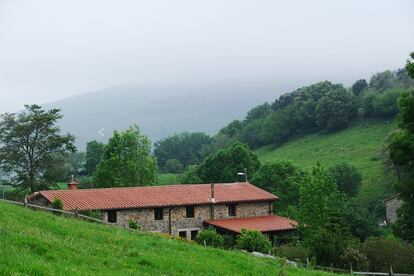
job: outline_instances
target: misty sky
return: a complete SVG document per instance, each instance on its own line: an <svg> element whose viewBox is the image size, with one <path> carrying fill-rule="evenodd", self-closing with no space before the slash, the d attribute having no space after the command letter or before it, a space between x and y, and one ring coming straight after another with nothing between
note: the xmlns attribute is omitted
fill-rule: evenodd
<svg viewBox="0 0 414 276"><path fill-rule="evenodd" d="M74 1L38 1L0 0L0 113L19 110L24 103L43 103L90 91L112 86L143 84L165 85L190 84L200 85L213 82L262 82L289 83L293 85L328 79L349 85L358 78L386 69L395 69L404 65L410 51L414 51L414 0L402 0L282 1L209 0L169 1Z"/></svg>

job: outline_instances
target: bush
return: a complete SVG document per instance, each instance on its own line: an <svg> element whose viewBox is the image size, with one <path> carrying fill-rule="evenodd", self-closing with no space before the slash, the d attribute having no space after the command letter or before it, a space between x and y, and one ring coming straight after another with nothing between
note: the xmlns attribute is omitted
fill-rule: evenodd
<svg viewBox="0 0 414 276"><path fill-rule="evenodd" d="M275 248L275 255L276 255L280 257L285 257L289 260L301 263L306 263L309 256L309 250L302 246L298 246L291 244L285 244L287 245L282 245Z"/></svg>
<svg viewBox="0 0 414 276"><path fill-rule="evenodd" d="M367 256L369 264L369 270L372 271L383 271L381 272L389 271L391 265L394 272L403 273L414 273L414 246L410 244L397 240L393 239L393 240L382 238L368 238L361 246L360 251Z"/></svg>
<svg viewBox="0 0 414 276"><path fill-rule="evenodd" d="M271 243L261 232L257 231L252 231L244 229L242 229L242 231L241 235L237 237L236 242L238 248L241 249L246 250L249 252L253 252L253 251L265 253L269 253L269 252L271 248Z"/></svg>
<svg viewBox="0 0 414 276"><path fill-rule="evenodd" d="M196 237L196 242L202 245L210 246L218 248L222 248L224 244L224 239L222 235L218 234L214 228L210 227L209 228L200 232Z"/></svg>
<svg viewBox="0 0 414 276"><path fill-rule="evenodd" d="M361 252L357 249L356 248L348 247L340 258L343 268L349 269L352 267L353 270L358 271L366 271L368 268L368 260L366 255Z"/></svg>
<svg viewBox="0 0 414 276"><path fill-rule="evenodd" d="M52 202L52 208L60 210L63 210L63 203L60 198L56 197Z"/></svg>
<svg viewBox="0 0 414 276"><path fill-rule="evenodd" d="M137 230L141 229L140 225L138 224L136 220L131 219L131 220L128 221L128 224L129 228Z"/></svg>

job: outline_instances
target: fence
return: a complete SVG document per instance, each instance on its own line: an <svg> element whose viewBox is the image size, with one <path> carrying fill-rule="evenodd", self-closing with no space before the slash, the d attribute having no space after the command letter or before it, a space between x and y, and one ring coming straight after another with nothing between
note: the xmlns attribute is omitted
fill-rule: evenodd
<svg viewBox="0 0 414 276"><path fill-rule="evenodd" d="M359 275L370 276L414 276L414 274L409 274L397 273L393 272L392 267L390 267L390 271L388 272L363 272L353 271L352 268L349 270L342 269L331 267L316 266L318 265L311 267L314 269L327 271L336 273L345 274Z"/></svg>
<svg viewBox="0 0 414 276"><path fill-rule="evenodd" d="M37 209L54 213L58 213L73 217L82 219L102 224L110 226L123 228L130 231L137 232L137 230L130 228L126 226L122 226L118 224L111 223L92 217L81 214L76 210L73 212L57 209L31 204L27 203L27 199L26 198L24 202L12 201L13 200L0 199L0 202L5 202L18 205L23 206L26 208Z"/></svg>

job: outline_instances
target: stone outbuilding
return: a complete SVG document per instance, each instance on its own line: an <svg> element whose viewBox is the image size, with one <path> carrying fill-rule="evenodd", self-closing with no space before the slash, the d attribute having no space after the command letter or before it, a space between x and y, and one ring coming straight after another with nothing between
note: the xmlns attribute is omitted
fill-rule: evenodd
<svg viewBox="0 0 414 276"><path fill-rule="evenodd" d="M384 200L384 201L386 208L386 217L387 223L392 224L396 222L397 218L397 210L401 207L402 203L402 200L399 199L400 194L399 193L391 196Z"/></svg>
<svg viewBox="0 0 414 276"><path fill-rule="evenodd" d="M52 202L58 198L63 202L63 210L85 212L94 211L98 213L101 219L107 222L127 226L131 220L137 222L144 231L167 233L189 239L194 239L200 230L209 226L215 227L221 232L236 234L240 233L242 229L257 230L271 237L276 233L291 231L295 229L297 222L293 220L273 214L273 204L278 197L247 182L204 184L186 184L159 186L127 187L121 188L77 189L76 182L72 181L68 186L69 190L50 190L37 192L30 195L27 200L33 204L51 206Z"/></svg>

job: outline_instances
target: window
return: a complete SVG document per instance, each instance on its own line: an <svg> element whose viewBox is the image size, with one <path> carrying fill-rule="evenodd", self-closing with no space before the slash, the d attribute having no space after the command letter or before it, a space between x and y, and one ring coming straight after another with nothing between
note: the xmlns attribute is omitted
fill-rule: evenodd
<svg viewBox="0 0 414 276"><path fill-rule="evenodd" d="M107 212L108 216L107 218L109 223L116 223L117 221L117 214L116 210L110 210Z"/></svg>
<svg viewBox="0 0 414 276"><path fill-rule="evenodd" d="M234 217L236 216L236 206L235 204L232 204L228 205L228 214L229 216Z"/></svg>
<svg viewBox="0 0 414 276"><path fill-rule="evenodd" d="M194 218L194 206L187 206L186 209L186 218Z"/></svg>
<svg viewBox="0 0 414 276"><path fill-rule="evenodd" d="M185 231L179 231L179 237L183 238L187 238L187 232Z"/></svg>
<svg viewBox="0 0 414 276"><path fill-rule="evenodd" d="M155 208L154 211L154 216L155 220L163 220L163 208Z"/></svg>
<svg viewBox="0 0 414 276"><path fill-rule="evenodd" d="M195 240L198 233L198 230L192 230L191 233L191 240Z"/></svg>

